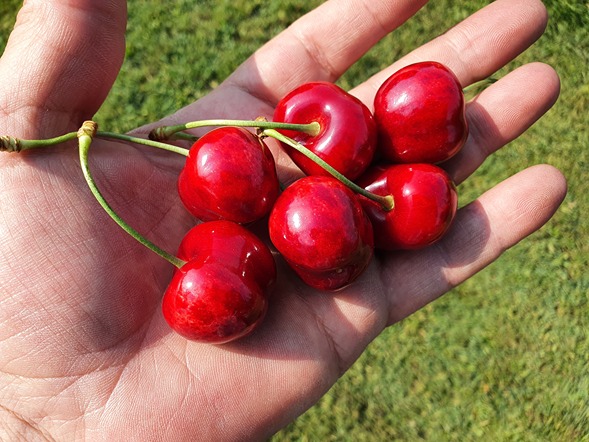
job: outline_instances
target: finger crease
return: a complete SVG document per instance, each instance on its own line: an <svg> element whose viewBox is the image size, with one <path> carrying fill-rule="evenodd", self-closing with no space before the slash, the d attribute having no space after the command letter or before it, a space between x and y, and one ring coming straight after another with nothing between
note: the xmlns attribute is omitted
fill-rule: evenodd
<svg viewBox="0 0 589 442"><path fill-rule="evenodd" d="M443 45L450 51L452 56L459 61L459 65L462 71L464 67L469 65L472 63L467 62L463 54L468 53L474 53L475 55L469 55L468 58L477 59L477 46L468 32L460 27L455 27L442 36ZM456 75L460 78L462 76Z"/></svg>
<svg viewBox="0 0 589 442"><path fill-rule="evenodd" d="M291 32L295 38L301 45L312 61L316 63L324 74L324 77L332 81L339 77L338 72L329 62L329 61L322 53L322 52L312 39L307 37L306 34L297 32L291 27Z"/></svg>

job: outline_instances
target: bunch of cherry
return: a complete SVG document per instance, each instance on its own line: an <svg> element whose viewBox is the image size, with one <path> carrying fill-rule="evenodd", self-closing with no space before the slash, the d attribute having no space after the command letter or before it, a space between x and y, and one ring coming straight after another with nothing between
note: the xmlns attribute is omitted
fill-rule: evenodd
<svg viewBox="0 0 589 442"><path fill-rule="evenodd" d="M347 286L359 277L373 258L375 249L387 251L419 249L431 245L443 236L453 221L457 208L457 190L448 174L437 165L454 156L465 143L468 133L463 89L454 74L446 67L436 62L423 62L408 66L394 73L378 90L374 103L374 114L360 101L334 84L318 82L304 84L287 94L277 105L272 121L232 122L212 120L156 129L144 143L171 150L182 151L161 140L190 137L184 130L205 125L218 125L185 149L186 162L178 177L178 193L187 210L201 221L185 235L175 256L168 255L143 238L142 242L178 267L162 299L163 316L174 331L191 340L212 343L225 343L247 335L259 325L267 311L270 290L278 274L273 253L278 253L305 284L320 290L333 291ZM269 137L276 138L305 176L282 189L277 176L275 161L264 140ZM82 163L88 183L100 202L101 197L90 176L85 158L91 140L97 133L82 131L78 133ZM271 246L262 241L247 227L259 221L267 222ZM118 224L137 237L136 232L119 219ZM114 217L112 210L102 199L102 205ZM257 127L255 133L244 126Z"/></svg>

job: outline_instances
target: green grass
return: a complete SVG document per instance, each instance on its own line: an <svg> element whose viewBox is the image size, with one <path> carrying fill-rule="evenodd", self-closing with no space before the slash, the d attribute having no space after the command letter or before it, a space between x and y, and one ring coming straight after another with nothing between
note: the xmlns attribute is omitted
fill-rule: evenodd
<svg viewBox="0 0 589 442"><path fill-rule="evenodd" d="M530 50L501 71L500 75L528 61L541 60L556 68L562 79L562 95L552 110L524 135L488 160L473 178L459 188L464 203L521 169L536 163L551 163L566 174L571 190L553 221L504 255L500 260L446 296L387 331L371 344L364 355L318 404L274 437L274 441L293 441L468 440L568 441L589 439L589 245L589 225L584 218L589 211L588 149L589 73L589 11L586 1L545 1L552 19L546 34ZM130 0L127 60L112 93L97 117L105 129L123 131L165 115L202 96L216 86L256 48L320 1L274 0L212 0L163 2L152 0ZM340 80L341 86L350 87L415 47L433 37L488 2L439 0L429 5L391 37L387 37ZM0 6L0 45L4 44L13 22L19 1L4 0Z"/></svg>

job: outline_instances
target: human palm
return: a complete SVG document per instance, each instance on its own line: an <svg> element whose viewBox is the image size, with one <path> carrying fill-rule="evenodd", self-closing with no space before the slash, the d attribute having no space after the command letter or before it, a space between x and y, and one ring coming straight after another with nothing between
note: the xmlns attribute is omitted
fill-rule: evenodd
<svg viewBox="0 0 589 442"><path fill-rule="evenodd" d="M419 309L475 273L550 218L567 189L561 174L549 166L535 166L509 179L460 210L453 228L442 242L423 251L378 255L358 282L337 293L316 293L302 284L279 260L279 278L272 292L270 310L261 328L245 339L220 346L197 344L172 333L165 323L158 307L172 270L169 264L131 239L102 212L84 184L74 144L0 157L0 417L5 434L70 440L76 438L115 440L239 440L268 437L317 401L383 329ZM26 3L0 63L0 133L39 139L71 131L96 112L115 78L123 56L125 1L87 2L80 0L63 5L56 1ZM166 123L211 118L252 118L272 115L273 106L288 91L306 80L334 80L379 39L406 20L423 2L331 1L303 18L257 52L213 93L166 119ZM195 223L183 209L174 190L182 159L172 154L97 139L92 149L90 166L101 189L121 216L162 248L174 252L183 234ZM415 60L434 59L449 65L465 86L491 74L541 36L546 17L542 4L534 0L499 0L433 42L415 51L351 91L369 105L377 87L392 71ZM552 105L558 94L558 78L548 65L525 65L494 84L467 106L472 133L463 151L444 166L459 184L490 154L520 134ZM273 144L283 181L292 179L292 168ZM136 134L146 134L150 126L138 129Z"/></svg>

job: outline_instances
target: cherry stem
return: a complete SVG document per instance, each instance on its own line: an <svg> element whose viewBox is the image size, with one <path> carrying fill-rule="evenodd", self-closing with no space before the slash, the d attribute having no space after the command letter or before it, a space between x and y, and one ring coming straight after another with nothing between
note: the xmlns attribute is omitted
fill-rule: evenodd
<svg viewBox="0 0 589 442"><path fill-rule="evenodd" d="M32 149L54 145L75 139L78 134L75 132L71 132L60 136L52 138L40 140L27 140L11 137L13 136L0 136L0 151L11 152L19 152Z"/></svg>
<svg viewBox="0 0 589 442"><path fill-rule="evenodd" d="M144 145L161 149L176 153L184 156L188 156L189 149L184 148L170 144L150 139L146 139L127 135L110 132L104 132L98 131L96 136L100 138L107 138L120 140L142 145Z"/></svg>
<svg viewBox="0 0 589 442"><path fill-rule="evenodd" d="M0 136L0 152L18 152L51 146L72 140L78 136L78 132L71 132L54 138L30 140L21 139L10 136ZM93 138L101 138L114 139L157 148L173 152L185 156L189 154L189 149L153 140L136 137L128 135L110 132L96 131Z"/></svg>
<svg viewBox="0 0 589 442"><path fill-rule="evenodd" d="M199 138L198 136L197 136L182 132L178 132L168 137L168 140L181 140L188 141L192 143L196 142Z"/></svg>
<svg viewBox="0 0 589 442"><path fill-rule="evenodd" d="M296 131L306 133L312 136L318 135L321 129L319 123L315 122L304 124L295 124L280 122L272 122L261 118L256 120L237 120L215 119L195 121L183 124L170 126L163 126L153 129L149 135L150 139L158 141L169 139L175 134L182 138L191 135L181 135L176 133L183 131L202 127L219 126L252 127L262 129L276 129Z"/></svg>
<svg viewBox="0 0 589 442"><path fill-rule="evenodd" d="M147 239L129 225L112 209L103 196L96 185L89 168L88 154L94 137L98 135L96 123L87 120L76 134L78 139L79 153L80 161L84 177L91 192L101 206L112 219L126 232L140 243L178 268L182 267L186 262L174 256L163 250Z"/></svg>
<svg viewBox="0 0 589 442"><path fill-rule="evenodd" d="M267 129L263 131L264 135L274 138L282 142L295 149L317 164L345 185L355 192L367 198L380 204L385 211L391 211L394 207L394 200L391 195L383 196L372 193L359 186L339 172L316 154L301 144L273 129Z"/></svg>

